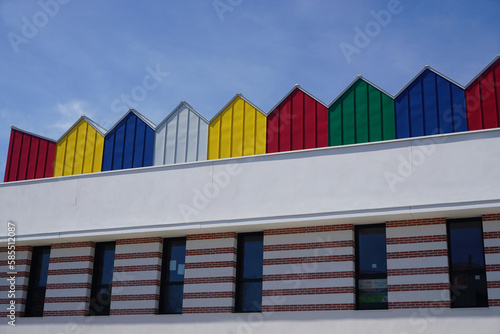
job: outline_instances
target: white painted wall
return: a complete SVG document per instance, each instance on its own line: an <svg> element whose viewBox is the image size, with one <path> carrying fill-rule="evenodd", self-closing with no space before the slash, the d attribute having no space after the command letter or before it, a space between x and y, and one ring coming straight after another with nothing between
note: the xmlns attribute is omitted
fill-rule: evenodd
<svg viewBox="0 0 500 334"><path fill-rule="evenodd" d="M277 223L326 220L330 223L335 220L348 219L352 222L380 222L392 219L409 219L435 215L454 217L462 217L500 211L500 129L428 137L337 147L153 167L0 184L0 222L16 222L21 240L79 236L87 236L174 229L195 230L207 227L223 227L244 225ZM218 191L210 199L205 194L214 188ZM0 236L6 236L7 228L0 230ZM392 185L387 180L388 174L395 180Z"/></svg>

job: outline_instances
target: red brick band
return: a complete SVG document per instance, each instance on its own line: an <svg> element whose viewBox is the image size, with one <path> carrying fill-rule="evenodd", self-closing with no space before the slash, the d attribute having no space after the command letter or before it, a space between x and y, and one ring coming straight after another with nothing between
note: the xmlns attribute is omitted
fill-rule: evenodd
<svg viewBox="0 0 500 334"><path fill-rule="evenodd" d="M115 266L114 268L114 272L127 272L146 271L160 271L162 266L158 265L135 265L133 266Z"/></svg>
<svg viewBox="0 0 500 334"><path fill-rule="evenodd" d="M450 308L450 301L416 301L414 302L389 302L388 304L388 308L391 309L402 309L423 308Z"/></svg>
<svg viewBox="0 0 500 334"><path fill-rule="evenodd" d="M500 239L500 231L492 231L488 232L483 232L483 238L486 239Z"/></svg>
<svg viewBox="0 0 500 334"><path fill-rule="evenodd" d="M405 227L414 226L435 225L442 224L446 224L446 218L440 217L442 218L415 219L413 220L402 220L390 221L386 222L386 228Z"/></svg>
<svg viewBox="0 0 500 334"><path fill-rule="evenodd" d="M87 315L87 311L85 310L60 310L54 311L56 310L52 311L44 311L43 314L44 317L55 316L83 316Z"/></svg>
<svg viewBox="0 0 500 334"><path fill-rule="evenodd" d="M91 256L71 256L67 257L50 257L50 263L59 263L78 262L94 262L94 258Z"/></svg>
<svg viewBox="0 0 500 334"><path fill-rule="evenodd" d="M353 230L353 224L337 224L335 225L309 226L302 227L286 228L276 229L264 230L264 235L267 236L274 235L293 234L314 233L323 232L344 231L349 230Z"/></svg>
<svg viewBox="0 0 500 334"><path fill-rule="evenodd" d="M16 258L15 263L16 266L25 265L31 266L31 260L27 259L17 259ZM9 260L0 260L0 266L7 266Z"/></svg>
<svg viewBox="0 0 500 334"><path fill-rule="evenodd" d="M486 266L486 270L489 271L500 271L500 264L488 265L488 263Z"/></svg>
<svg viewBox="0 0 500 334"><path fill-rule="evenodd" d="M72 248L91 247L95 247L95 242L88 241L84 242L79 242L61 243L52 244L50 249L57 249Z"/></svg>
<svg viewBox="0 0 500 334"><path fill-rule="evenodd" d="M354 293L354 286L345 286L343 287L321 287L317 288L287 289L262 290L262 296L283 296L306 295L329 294Z"/></svg>
<svg viewBox="0 0 500 334"><path fill-rule="evenodd" d="M388 269L388 276L396 276L417 275L442 274L448 274L448 267L431 267L427 268L415 268L393 269Z"/></svg>
<svg viewBox="0 0 500 334"><path fill-rule="evenodd" d="M160 280L131 280L129 281L113 281L112 285L114 286L112 287L120 287L139 286L160 286Z"/></svg>
<svg viewBox="0 0 500 334"><path fill-rule="evenodd" d="M69 297L45 297L45 303L63 303L82 302L89 302L89 297L85 296L73 296Z"/></svg>
<svg viewBox="0 0 500 334"><path fill-rule="evenodd" d="M263 262L264 265L270 265L293 264L313 263L332 262L339 262L350 261L350 262L354 261L354 255L348 254L344 255L338 255L320 256L300 257L288 258L284 258L264 259Z"/></svg>
<svg viewBox="0 0 500 334"><path fill-rule="evenodd" d="M500 220L500 213L496 213L498 214L490 214L482 215L482 220L485 221L496 221Z"/></svg>
<svg viewBox="0 0 500 334"><path fill-rule="evenodd" d="M427 236L423 236L405 237L401 237L387 238L386 240L386 244L406 244L421 243L440 242L444 242L448 241L446 235L431 235Z"/></svg>
<svg viewBox="0 0 500 334"><path fill-rule="evenodd" d="M197 269L214 268L218 268L231 267L235 268L236 266L236 261L218 261L214 262L200 262L186 263L185 265L185 269Z"/></svg>
<svg viewBox="0 0 500 334"><path fill-rule="evenodd" d="M439 249L435 250L426 250L412 251L392 252L388 252L387 255L387 259L392 259L411 258L426 257L447 256L447 253L448 254L446 249Z"/></svg>
<svg viewBox="0 0 500 334"><path fill-rule="evenodd" d="M441 290L449 290L450 286L449 283L424 283L420 284L406 284L392 285L388 285L388 291L392 292L401 291L418 291Z"/></svg>
<svg viewBox="0 0 500 334"><path fill-rule="evenodd" d="M70 275L83 274L87 274L91 275L94 269L90 268L73 268L71 269L64 269L48 270L48 274L49 276L60 275Z"/></svg>
<svg viewBox="0 0 500 334"><path fill-rule="evenodd" d="M234 232L225 232L223 233L215 233L199 234L187 235L187 241L196 240L202 240L217 239L236 238L237 234Z"/></svg>
<svg viewBox="0 0 500 334"><path fill-rule="evenodd" d="M221 248L215 248L195 249L190 249L186 250L186 256L193 256L206 255L227 254L236 254L236 248L234 247L225 247Z"/></svg>
<svg viewBox="0 0 500 334"><path fill-rule="evenodd" d="M282 312L305 311L323 311L346 310L354 310L354 303L341 303L337 304L311 304L289 305L262 305L262 312Z"/></svg>
<svg viewBox="0 0 500 334"><path fill-rule="evenodd" d="M145 308L143 309L111 309L110 311L110 315L154 315L158 313L156 308Z"/></svg>
<svg viewBox="0 0 500 334"><path fill-rule="evenodd" d="M233 307L184 307L182 311L183 314L208 313L232 313L233 311Z"/></svg>
<svg viewBox="0 0 500 334"><path fill-rule="evenodd" d="M136 238L122 239L116 240L116 245L125 245L136 244L155 243L163 243L163 239L160 237L148 237L146 238Z"/></svg>
<svg viewBox="0 0 500 334"><path fill-rule="evenodd" d="M488 302L488 306L491 307L499 307L500 305L500 299L489 299Z"/></svg>
<svg viewBox="0 0 500 334"><path fill-rule="evenodd" d="M490 288L500 288L500 281L488 281L487 283L487 287Z"/></svg>
<svg viewBox="0 0 500 334"><path fill-rule="evenodd" d="M484 250L485 254L493 254L500 253L500 246L495 246L493 247L485 247Z"/></svg>
<svg viewBox="0 0 500 334"><path fill-rule="evenodd" d="M343 240L341 241L331 241L308 243L282 244L276 245L264 245L263 249L264 252L269 251L279 251L300 250L304 250L317 249L328 248L351 247L355 246L353 240Z"/></svg>
<svg viewBox="0 0 500 334"><path fill-rule="evenodd" d="M354 278L354 271L341 271L339 272L321 272L301 273L279 274L267 275L263 275L263 281L274 281L293 280L316 279L320 279L343 278Z"/></svg>
<svg viewBox="0 0 500 334"><path fill-rule="evenodd" d="M159 298L158 294L144 294L124 295L116 295L116 294L111 296L111 300L114 301L143 301L148 300L150 301L159 300Z"/></svg>
<svg viewBox="0 0 500 334"><path fill-rule="evenodd" d="M23 245L25 246L15 246L15 249L13 249L17 252L27 251L31 252L33 247L31 246ZM9 251L7 246L4 247L0 247L0 251L1 253Z"/></svg>
<svg viewBox="0 0 500 334"><path fill-rule="evenodd" d="M216 292L204 292L188 293L184 293L183 295L183 299L198 299L219 298L234 298L235 296L235 292L233 291L220 291Z"/></svg>
<svg viewBox="0 0 500 334"><path fill-rule="evenodd" d="M200 284L221 283L235 283L236 281L235 277L231 276L226 276L222 277L209 277L189 278L185 278L184 283L185 284Z"/></svg>
<svg viewBox="0 0 500 334"><path fill-rule="evenodd" d="M115 254L115 260L132 259L154 258L162 258L162 253L160 252L139 252L137 253L125 253Z"/></svg>
<svg viewBox="0 0 500 334"><path fill-rule="evenodd" d="M91 284L89 283L56 283L54 284L47 284L46 288L49 289L71 289L84 288L91 289Z"/></svg>

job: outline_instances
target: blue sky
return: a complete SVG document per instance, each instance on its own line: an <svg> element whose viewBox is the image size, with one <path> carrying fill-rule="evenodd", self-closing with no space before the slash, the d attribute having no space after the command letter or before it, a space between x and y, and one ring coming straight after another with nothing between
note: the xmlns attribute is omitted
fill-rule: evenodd
<svg viewBox="0 0 500 334"><path fill-rule="evenodd" d="M266 113L297 83L328 105L359 73L389 93L395 94L427 64L464 86L500 52L500 0L459 1L455 0L376 0L265 0L186 0L182 1L82 0L1 0L0 8L0 174L3 178L11 125L57 140L83 113L108 130L131 106L157 124L171 112L181 100L185 100L209 120L239 91Z"/></svg>

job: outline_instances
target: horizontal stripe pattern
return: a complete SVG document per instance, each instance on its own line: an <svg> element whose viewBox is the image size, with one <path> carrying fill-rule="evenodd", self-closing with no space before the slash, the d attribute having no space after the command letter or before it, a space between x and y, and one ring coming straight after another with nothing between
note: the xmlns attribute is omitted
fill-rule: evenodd
<svg viewBox="0 0 500 334"><path fill-rule="evenodd" d="M64 316L85 315L88 311L92 278L93 264L95 244L92 242L77 242L73 243L60 243L51 245L50 257L44 311L44 317L57 316Z"/></svg>
<svg viewBox="0 0 500 334"><path fill-rule="evenodd" d="M233 312L234 306L234 300L236 265L236 250L237 234L233 232L227 232L225 233L216 233L189 235L186 238L186 256L183 301L183 313L228 313Z"/></svg>
<svg viewBox="0 0 500 334"><path fill-rule="evenodd" d="M158 237L152 237L150 238L138 238L120 239L116 241L114 270L112 291L110 315L129 315L156 314L159 303L159 294L161 274L163 239Z"/></svg>
<svg viewBox="0 0 500 334"><path fill-rule="evenodd" d="M15 270L13 271L8 267L8 247L1 247L0 258L1 267L0 268L0 307L1 311L0 314L4 319L9 320L5 317L8 315L7 309L10 305L10 300L15 300L15 314L17 318L24 314L25 309L28 286L32 252L32 246L15 246ZM10 289L11 289L10 283L7 279L14 276L15 278L15 298L9 298ZM10 273L15 271L15 275Z"/></svg>
<svg viewBox="0 0 500 334"><path fill-rule="evenodd" d="M449 293L448 256L446 237L446 218L434 218L432 219L421 219L402 221L391 221L386 223L387 262L388 274L388 309L426 308L431 307L450 307Z"/></svg>
<svg viewBox="0 0 500 334"><path fill-rule="evenodd" d="M488 303L489 307L500 307L500 214L492 214L488 215L483 215L482 219L483 221L484 249L485 253L486 269L488 292Z"/></svg>
<svg viewBox="0 0 500 334"><path fill-rule="evenodd" d="M313 226L264 230L263 304L262 312L283 312L304 311L349 310L354 309L354 258L353 225L349 224L335 225Z"/></svg>

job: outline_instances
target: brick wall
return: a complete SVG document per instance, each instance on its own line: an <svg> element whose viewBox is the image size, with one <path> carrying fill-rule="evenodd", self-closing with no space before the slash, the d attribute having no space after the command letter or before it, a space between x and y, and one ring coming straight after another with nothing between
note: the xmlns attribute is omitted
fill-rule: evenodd
<svg viewBox="0 0 500 334"><path fill-rule="evenodd" d="M77 316L86 315L88 311L91 286L95 243L88 241L86 242L60 243L51 245L50 257L44 311L44 317L51 316Z"/></svg>
<svg viewBox="0 0 500 334"><path fill-rule="evenodd" d="M159 297L159 290L161 275L162 253L163 239L158 237L152 237L149 238L120 239L116 241L114 269L111 302L111 315L130 315L153 314L157 313Z"/></svg>
<svg viewBox="0 0 500 334"><path fill-rule="evenodd" d="M500 214L494 214L492 215L483 215L483 232L485 252L485 257L487 273L488 294L489 302L488 300L489 307L500 307Z"/></svg>
<svg viewBox="0 0 500 334"><path fill-rule="evenodd" d="M234 309L234 299L236 268L236 256L237 234L233 232L219 233L188 235L186 239L186 258L184 282L183 313L231 313Z"/></svg>
<svg viewBox="0 0 500 334"><path fill-rule="evenodd" d="M354 267L353 224L293 228L264 230L263 304L262 312L287 311L354 310Z"/></svg>
<svg viewBox="0 0 500 334"><path fill-rule="evenodd" d="M446 218L434 218L432 219L424 219L400 221L391 221L386 223L386 233L388 277L388 309L440 307L450 308L450 300L446 230Z"/></svg>
<svg viewBox="0 0 500 334"><path fill-rule="evenodd" d="M15 273L15 297L16 309L15 313L16 317L20 316L24 314L28 285L32 253L32 246L16 246L15 249ZM8 266L8 247L0 247L0 269L1 267L0 276L0 316L4 318L8 315L7 309L10 305L11 298L8 298L10 287L10 283L6 280L11 277L8 273L13 271Z"/></svg>

